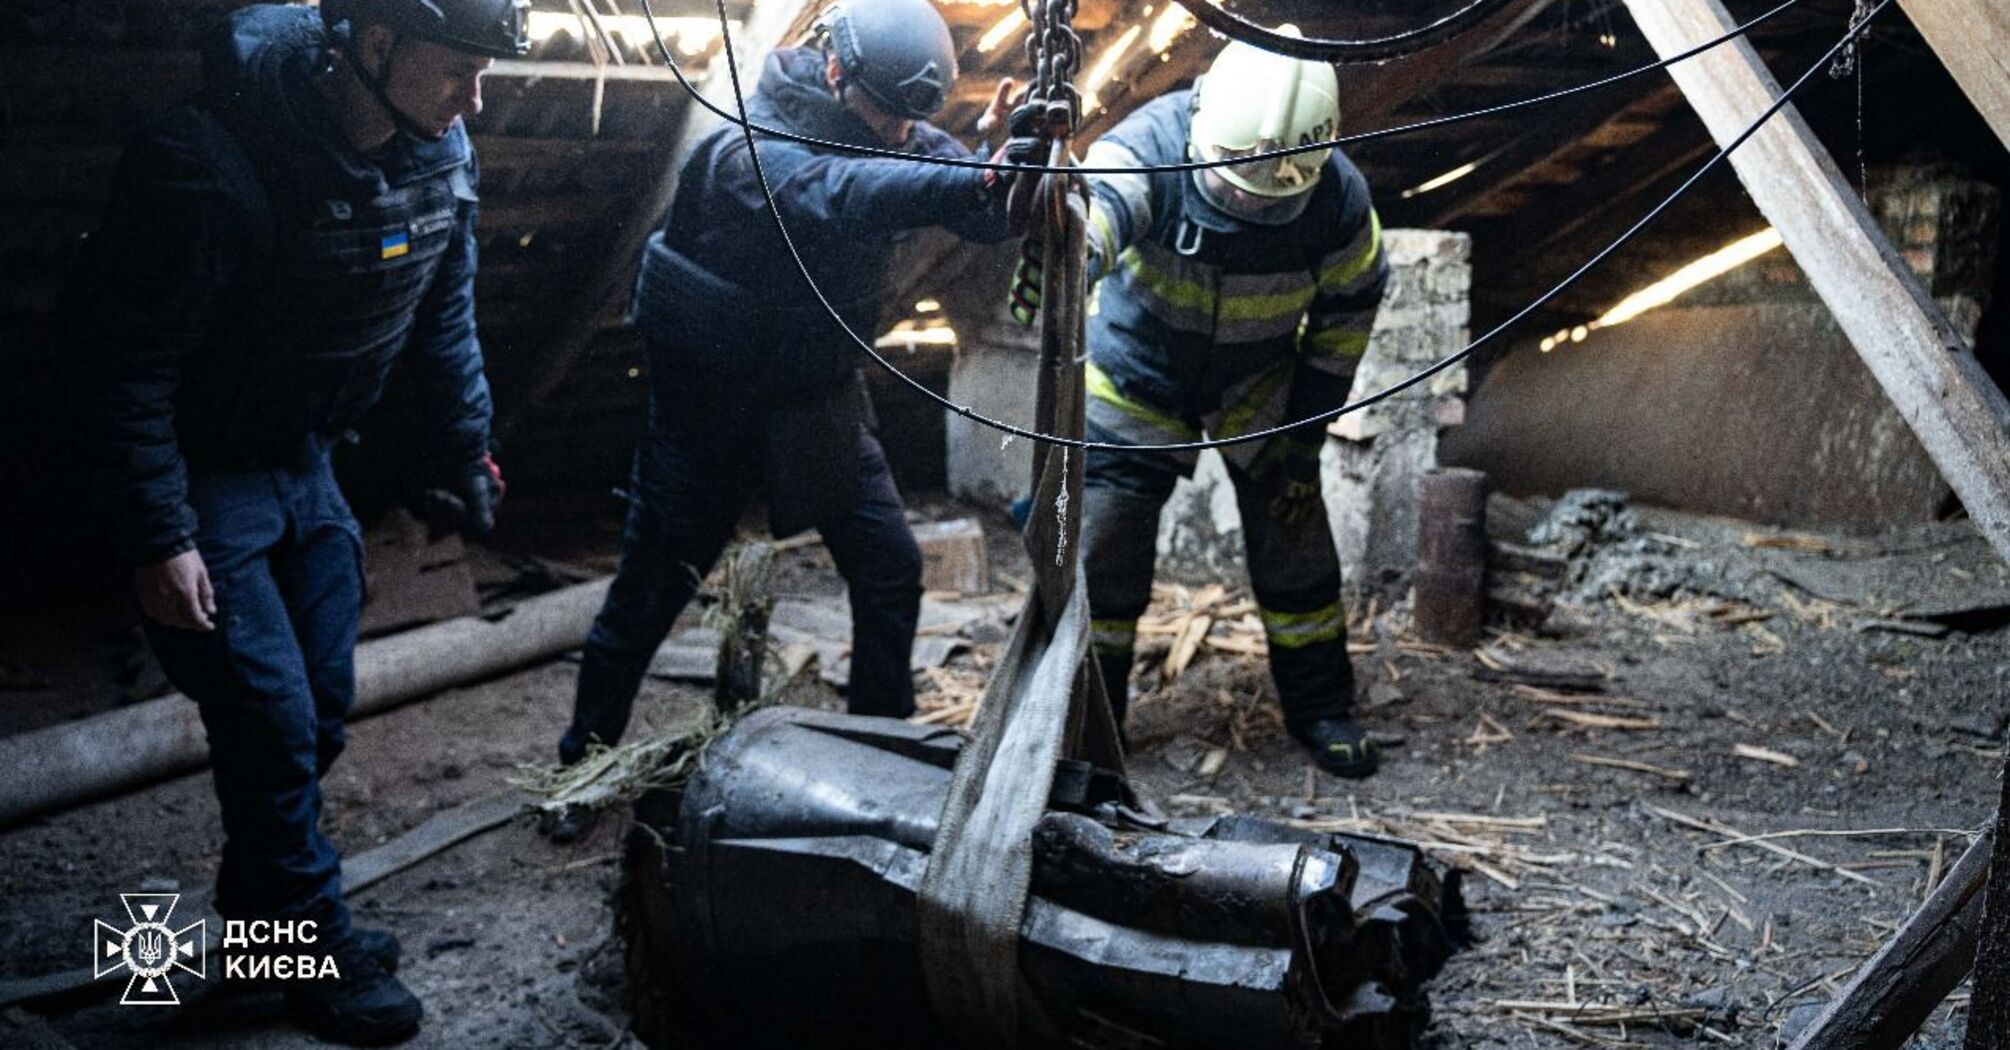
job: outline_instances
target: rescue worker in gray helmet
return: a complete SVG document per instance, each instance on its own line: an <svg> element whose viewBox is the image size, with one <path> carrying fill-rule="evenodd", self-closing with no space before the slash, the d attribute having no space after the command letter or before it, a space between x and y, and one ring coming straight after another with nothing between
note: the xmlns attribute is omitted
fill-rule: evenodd
<svg viewBox="0 0 2010 1050"><path fill-rule="evenodd" d="M919 613L922 562L871 420L858 372L859 351L806 287L773 222L743 131L728 123L693 148L661 228L646 244L635 289L633 320L647 338L650 403L647 433L637 450L619 569L584 647L572 722L558 744L562 763L578 762L592 745L619 742L649 660L720 555L748 503L765 488L770 532L779 538L815 526L848 585L853 634L848 703L852 712L903 717L914 711L909 661ZM1001 241L1009 235L1004 203L1009 181L987 170L862 155L762 135L757 146L780 214L815 284L854 332L870 333L878 321L887 266L896 244L924 227L942 227L968 240ZM970 158L972 151L926 120L942 107L956 76L955 47L947 26L930 0L843 0L823 13L813 44L772 52L746 105L754 122L820 139L939 157ZM554 841L576 840L590 825L591 811L570 809L546 825ZM1004 81L979 127L1001 121L1012 83Z"/></svg>
<svg viewBox="0 0 2010 1050"><path fill-rule="evenodd" d="M1170 444L1245 434L1302 418L1329 416L1345 399L1380 303L1388 272L1365 179L1337 148L1191 171L1093 175L1088 245L1091 282L1101 281L1088 332L1087 433L1092 440L1122 444ZM1361 777L1375 770L1378 757L1364 729L1350 717L1354 691L1336 551L1319 485L1325 417L1279 436L1223 448L1244 529L1248 567L1288 728L1324 770ZM1084 160L1088 167L1146 167L1190 160L1219 161L1336 138L1340 115L1333 69L1231 42L1194 87L1147 102L1091 145ZM1150 599L1159 515L1178 478L1191 472L1198 453L1094 450L1087 453L1082 538L1093 651L1122 724L1138 621ZM1023 268L1013 292L1022 321L1037 307L1037 273Z"/></svg>
<svg viewBox="0 0 2010 1050"><path fill-rule="evenodd" d="M196 704L205 728L225 839L213 903L232 929L292 932L288 944L224 939L220 990L275 976L295 1019L326 1040L366 1045L400 1040L419 1028L423 1006L395 976L400 946L389 932L356 927L343 895L339 852L320 827L322 779L345 746L344 721L355 697L354 655L363 585L359 528L331 471L331 451L377 400L395 362L424 410L425 426L408 452L413 486L468 533L487 530L503 487L488 448L492 409L474 317L476 166L464 121L481 110L480 77L495 58L526 54L528 0L327 0L320 6L256 4L234 11L204 50L205 91L193 103L172 108L130 142L117 168L102 228L88 239L64 296L67 331L90 384L93 484L133 574L144 630L170 681Z"/></svg>

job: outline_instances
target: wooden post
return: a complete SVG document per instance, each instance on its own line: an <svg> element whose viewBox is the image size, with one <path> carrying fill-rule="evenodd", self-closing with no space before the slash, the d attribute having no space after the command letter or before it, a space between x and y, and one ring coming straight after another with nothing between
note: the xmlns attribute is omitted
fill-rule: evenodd
<svg viewBox="0 0 2010 1050"><path fill-rule="evenodd" d="M1485 526L1486 474L1476 470L1452 468L1431 471L1422 478L1419 495L1418 558L1413 609L1416 632L1427 642L1463 647L1471 646L1479 636L1485 609L1485 570L1487 539Z"/></svg>
<svg viewBox="0 0 2010 1050"><path fill-rule="evenodd" d="M2010 761L2005 764L2002 794L1993 829L1995 842L1983 897L1978 949L1973 968L1972 995L1963 1050L2003 1050L2010 1045L2010 819Z"/></svg>
<svg viewBox="0 0 2010 1050"><path fill-rule="evenodd" d="M1732 165L1755 203L1775 228L1868 367L2000 557L2010 562L2010 405L1905 265L1794 107L1789 104L1730 156ZM1734 139L1778 97L1781 90L1748 41L1741 38L1669 68L1676 82L1720 146ZM1634 20L1660 56L1669 56L1732 29L1735 24L1718 0L1626 0Z"/></svg>
<svg viewBox="0 0 2010 1050"><path fill-rule="evenodd" d="M2010 146L2010 7L1999 0L1899 0L1901 8L1999 138Z"/></svg>

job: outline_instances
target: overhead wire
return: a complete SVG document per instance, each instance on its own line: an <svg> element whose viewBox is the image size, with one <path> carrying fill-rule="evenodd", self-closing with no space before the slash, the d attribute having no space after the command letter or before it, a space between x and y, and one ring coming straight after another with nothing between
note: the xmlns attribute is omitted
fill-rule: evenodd
<svg viewBox="0 0 2010 1050"><path fill-rule="evenodd" d="M689 78L670 51L658 27L651 0L639 0L660 58L682 89L702 107L727 122L773 138L832 151L935 165L1017 173L1104 175L1194 171L1262 161L1404 135L1534 107L1603 88L1665 68L1740 37L1794 7L1801 0L1787 0L1719 36L1673 56L1589 82L1530 97L1390 127L1341 135L1331 139L1262 151L1231 159L1195 160L1133 168L1085 166L1067 168L991 159L920 155L896 149L819 138L750 121L743 109L735 113L710 100ZM732 60L730 28L722 28L722 43Z"/></svg>
<svg viewBox="0 0 2010 1050"><path fill-rule="evenodd" d="M1293 34L1252 21L1211 0L1176 0L1193 18L1226 37L1251 42L1268 50L1302 59L1340 63L1363 63L1384 61L1431 47L1475 26L1500 7L1504 0L1471 0L1463 6L1423 25L1380 37L1354 39L1313 37Z"/></svg>
<svg viewBox="0 0 2010 1050"><path fill-rule="evenodd" d="M1071 448L1139 452L1183 452L1228 447L1267 439L1365 409L1397 395L1454 366L1558 296L1636 236L1749 139L1879 16L1894 0L1880 0L1870 12L1850 25L1841 38L1736 136L1623 233L1555 285L1466 346L1401 381L1349 403L1301 419L1237 435L1184 442L1124 444L1065 437L1044 433L991 417L941 396L901 370L849 326L815 281L790 234L765 172L749 121L738 121L771 217L801 277L824 310L856 346L896 379L946 410L992 430L1041 443ZM744 116L745 101L724 0L715 0L724 33L728 71L737 107Z"/></svg>

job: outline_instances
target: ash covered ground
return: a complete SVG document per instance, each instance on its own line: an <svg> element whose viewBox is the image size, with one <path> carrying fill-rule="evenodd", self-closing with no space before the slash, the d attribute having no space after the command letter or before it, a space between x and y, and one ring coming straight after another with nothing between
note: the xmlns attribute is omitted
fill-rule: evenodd
<svg viewBox="0 0 2010 1050"><path fill-rule="evenodd" d="M1551 541L1553 578L1523 582L1547 617L1499 621L1474 649L1448 649L1416 641L1400 594L1356 601L1352 634L1364 717L1386 746L1383 772L1362 782L1314 774L1282 731L1244 584L1168 574L1148 619L1131 725L1132 775L1169 814L1244 811L1323 827L1385 831L1419 840L1460 869L1480 938L1433 982L1430 1046L1774 1045L1782 1030L1832 994L1945 874L1994 805L2010 696L2010 637L1987 591L2006 582L1958 524L1873 539L1784 535L1728 524L1591 503L1584 536ZM622 820L565 849L543 842L526 817L450 848L356 895L358 920L394 929L405 945L404 975L429 1009L421 1047L609 1046L629 1041L620 945L610 935ZM91 919L115 916L118 891L205 888L222 841L206 773L198 774L0 832L0 979L75 969L89 955ZM525 764L547 762L569 711L575 665L562 659L355 723L350 748L327 782L327 828L350 855L389 841L442 810L504 790ZM314 1045L283 1023L275 996L208 997L176 1010L133 1010L88 993L11 1008L0 1017L0 1044L273 1047ZM962 648L921 677L923 718L963 720L1004 635L1001 611L961 625ZM710 700L707 686L650 680L638 705L637 735L687 726ZM781 591L831 602L842 585L813 544L784 553ZM986 519L996 610L1004 610L1026 564L1004 522ZM1915 1045L1956 1045L1966 990L1938 1009ZM1506 507L1495 533L1525 543L1550 509ZM785 688L786 701L841 707L841 698L809 671Z"/></svg>

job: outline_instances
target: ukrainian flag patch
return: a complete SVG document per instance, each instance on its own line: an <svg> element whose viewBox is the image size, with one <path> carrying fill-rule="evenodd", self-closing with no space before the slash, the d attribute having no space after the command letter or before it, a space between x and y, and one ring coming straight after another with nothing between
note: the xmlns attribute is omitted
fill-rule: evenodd
<svg viewBox="0 0 2010 1050"><path fill-rule="evenodd" d="M406 255L410 249L410 242L409 235L405 230L384 234L380 242L380 259L388 260Z"/></svg>

